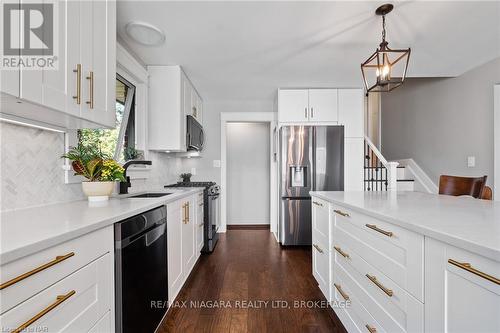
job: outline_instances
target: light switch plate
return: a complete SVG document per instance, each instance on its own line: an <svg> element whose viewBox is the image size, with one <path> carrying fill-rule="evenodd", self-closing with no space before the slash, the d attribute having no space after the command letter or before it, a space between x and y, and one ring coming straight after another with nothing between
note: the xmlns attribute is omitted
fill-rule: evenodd
<svg viewBox="0 0 500 333"><path fill-rule="evenodd" d="M216 168L220 168L221 166L221 161L219 160L213 160L213 167Z"/></svg>
<svg viewBox="0 0 500 333"><path fill-rule="evenodd" d="M470 168L475 167L475 156L468 156L467 159L467 166Z"/></svg>
<svg viewBox="0 0 500 333"><path fill-rule="evenodd" d="M194 168L191 168L191 172L190 172L193 176L196 175L196 168L192 167Z"/></svg>

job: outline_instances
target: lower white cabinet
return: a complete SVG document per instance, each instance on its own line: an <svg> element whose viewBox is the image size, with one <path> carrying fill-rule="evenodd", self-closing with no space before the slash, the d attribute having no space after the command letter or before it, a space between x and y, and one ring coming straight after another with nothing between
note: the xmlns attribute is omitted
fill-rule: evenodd
<svg viewBox="0 0 500 333"><path fill-rule="evenodd" d="M325 201L312 195L312 221L313 247L312 251L313 275L325 297L332 302L349 301L349 306L345 308L333 308L346 328L350 332L500 332L500 263L403 228L398 225L374 218L360 211Z"/></svg>
<svg viewBox="0 0 500 333"><path fill-rule="evenodd" d="M101 322L101 319L114 313L114 278L113 227L111 226L92 233L91 235L106 236L105 239L98 237L93 238L81 237L87 241L85 248L90 249L94 247L100 248L100 244L96 244L90 241L99 239L106 244L106 250L96 258L91 258L85 262L79 262L80 267L74 268L67 264L66 268L68 275L59 280L57 270L58 262L17 282L23 284L22 289L35 290L38 284L46 285L37 280L37 274L54 270L55 275L45 275L49 286L37 293L32 294L24 301L9 309L3 308L0 317L0 327L4 330L12 331L17 329L29 331L54 332L87 332L93 329L97 332L113 332L115 323L109 319ZM26 272L36 272L36 267L31 267L28 260L34 256L33 262L38 262L38 254L18 260L25 265ZM15 288L17 283L5 287L2 291L2 300L8 300L15 299L14 295L4 294L9 288ZM75 254L78 247L77 243L81 238L62 244L68 246L75 245ZM40 253L51 251L48 249ZM33 283L35 288L30 287ZM6 264L11 265L17 262Z"/></svg>
<svg viewBox="0 0 500 333"><path fill-rule="evenodd" d="M168 204L167 206L168 264L168 284L169 302L172 304L189 275L200 255L198 240L198 213L195 204L198 200L198 193Z"/></svg>
<svg viewBox="0 0 500 333"><path fill-rule="evenodd" d="M426 319L425 326L426 332L500 332L500 263L426 237L425 266L426 273L425 278L425 315Z"/></svg>

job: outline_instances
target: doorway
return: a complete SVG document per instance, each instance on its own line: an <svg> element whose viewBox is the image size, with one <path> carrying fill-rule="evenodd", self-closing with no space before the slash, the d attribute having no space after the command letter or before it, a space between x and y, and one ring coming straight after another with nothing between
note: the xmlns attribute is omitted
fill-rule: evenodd
<svg viewBox="0 0 500 333"><path fill-rule="evenodd" d="M270 124L262 122L228 122L226 130L227 186L227 228L253 228L270 226Z"/></svg>

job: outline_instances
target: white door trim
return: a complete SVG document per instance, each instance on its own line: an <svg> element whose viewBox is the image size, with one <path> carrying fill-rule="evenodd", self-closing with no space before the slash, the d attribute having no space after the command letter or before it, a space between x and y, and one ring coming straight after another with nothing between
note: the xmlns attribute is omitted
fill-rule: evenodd
<svg viewBox="0 0 500 333"><path fill-rule="evenodd" d="M494 87L494 185L493 183L494 191L494 200L500 201L500 84L496 84Z"/></svg>
<svg viewBox="0 0 500 333"><path fill-rule="evenodd" d="M218 232L226 232L227 222L227 208L226 189L227 184L226 173L227 169L226 142L226 124L229 122L261 122L270 124L270 165L270 196L271 200L270 207L270 232L277 232L277 218L278 214L277 209L277 177L276 162L274 159L273 131L275 126L277 126L277 112L221 112L220 116L221 122L221 185L220 183L221 189L221 207L220 211L221 225Z"/></svg>

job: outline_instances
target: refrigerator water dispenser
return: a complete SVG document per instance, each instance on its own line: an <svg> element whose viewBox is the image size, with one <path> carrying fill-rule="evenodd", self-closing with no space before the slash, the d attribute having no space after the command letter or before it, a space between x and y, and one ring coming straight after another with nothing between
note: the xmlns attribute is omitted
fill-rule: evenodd
<svg viewBox="0 0 500 333"><path fill-rule="evenodd" d="M290 165L290 178L291 176L290 183L291 187L307 187L307 167L305 166L292 165L291 167Z"/></svg>

